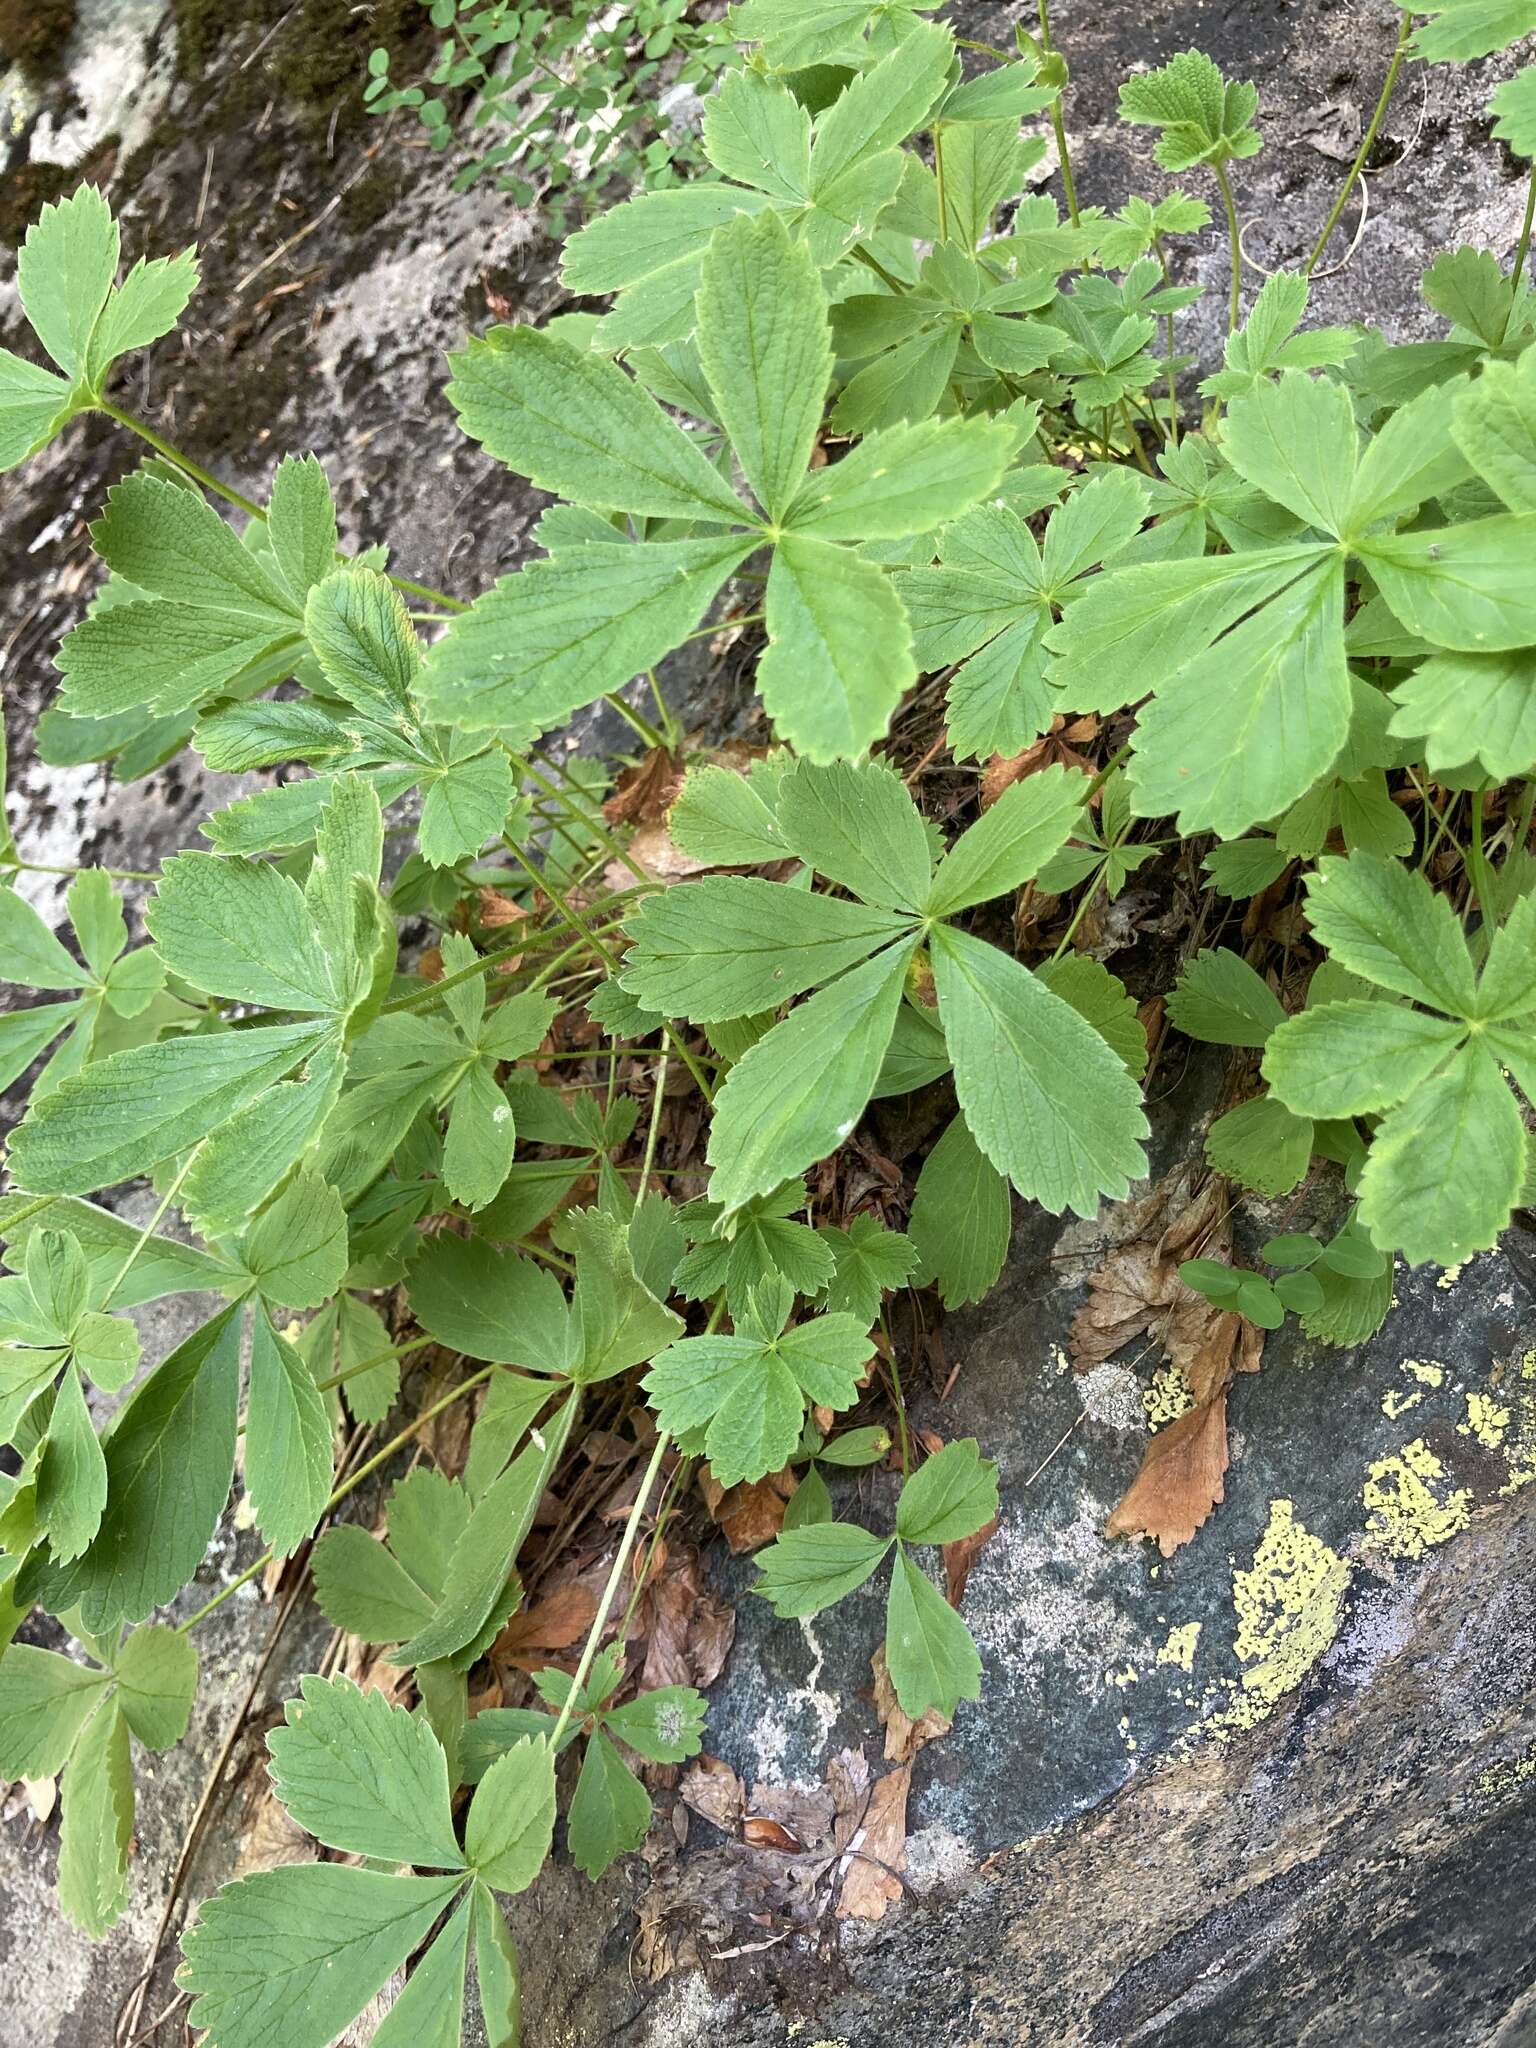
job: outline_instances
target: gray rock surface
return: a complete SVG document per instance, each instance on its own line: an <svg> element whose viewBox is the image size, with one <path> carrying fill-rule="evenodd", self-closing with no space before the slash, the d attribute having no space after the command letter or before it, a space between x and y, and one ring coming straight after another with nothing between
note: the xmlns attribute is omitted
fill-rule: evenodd
<svg viewBox="0 0 1536 2048"><path fill-rule="evenodd" d="M919 1389L919 1419L951 1437L974 1432L1003 1468L1004 1522L974 1571L966 1605L987 1665L986 1696L916 1762L909 1875L921 1897L871 1930L833 1924L775 1943L751 1926L716 1944L708 1973L648 1986L631 1974L635 1866L594 1890L562 1860L518 1908L531 2048L625 2043L864 2048L877 2042L1155 2043L1168 2048L1524 2043L1536 2038L1532 1914L1536 1574L1536 1379L1530 1378L1531 1262L1518 1242L1441 1287L1434 1274L1399 1275L1400 1307L1377 1340L1349 1355L1278 1337L1232 1396L1228 1501L1173 1561L1099 1534L1142 1455L1149 1359L1075 1377L1063 1363L1067 1323L1115 1219L1069 1228L1023 1215L1004 1286L945 1330L954 1390ZM0 148L8 182L49 161L106 177L133 247L161 254L197 232L207 267L185 356L151 355L125 399L242 489L262 491L281 451L314 448L335 482L348 541L388 539L402 573L471 594L521 557L540 500L459 437L442 393L441 350L493 317L541 317L560 302L551 246L492 190L452 196L443 164L347 111L372 24L315 1L174 13L208 43L205 65L179 52L170 8L88 0L69 57L70 96L13 94ZM1085 203L1162 190L1146 134L1114 124L1119 79L1194 42L1261 86L1267 149L1235 172L1249 254L1266 266L1295 260L1325 216L1343 166L1316 145L1374 103L1396 12L1326 0L1095 10L1062 1L1053 24L1074 65L1068 125ZM139 449L104 421L80 426L0 495L0 638L12 759L10 817L28 859L147 867L191 838L211 794L193 756L125 790L98 768L46 769L27 750L29 728L52 694L50 653L89 595L84 525ZM109 1944L92 1951L57 1920L49 1890L57 1835L19 1813L0 1829L0 1960L17 2048L103 2048L146 1957L205 1777L260 1667L274 1604L248 1589L200 1634L204 1681L190 1738L141 1782L134 1904ZM1500 66L1410 73L1384 129L1367 222L1346 268L1317 284L1314 319L1373 318L1399 339L1433 331L1416 280L1435 250L1465 240L1512 249L1523 194L1481 111ZM709 1744L749 1780L819 1782L837 1750L858 1747L881 1769L867 1660L880 1631L878 1588L800 1628L743 1599L736 1652L714 1699ZM200 1897L232 1867L264 1727L330 1637L301 1607L264 1674L182 1896ZM1197 1065L1160 1107L1164 1163L1187 1153L1215 1097L1216 1070ZM1190 332L1207 364L1218 353L1227 251L1214 228L1180 259L1210 290ZM292 35L315 24L352 48L333 83L292 91ZM254 1537L229 1526L182 1607L195 1608L255 1554ZM695 669L682 687L701 727L736 714L729 679ZM1032 8L959 5L963 31L1002 44ZM890 1487L871 1480L841 1510L879 1527ZM145 1339L159 1356L186 1326L149 1315ZM0 339L14 339L15 293L0 280ZM52 914L54 880L27 876L27 892ZM739 1595L752 1573L725 1561L721 1581ZM169 2002L163 1966L143 2014Z"/></svg>

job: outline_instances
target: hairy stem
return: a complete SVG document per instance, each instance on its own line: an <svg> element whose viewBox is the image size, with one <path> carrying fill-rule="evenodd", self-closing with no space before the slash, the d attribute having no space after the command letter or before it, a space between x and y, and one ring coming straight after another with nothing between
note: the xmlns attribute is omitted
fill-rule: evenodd
<svg viewBox="0 0 1536 2048"><path fill-rule="evenodd" d="M1240 323L1241 311L1241 230L1231 185L1225 164L1218 160L1212 166L1221 194L1226 216L1231 256L1231 277L1229 299L1229 334L1236 332Z"/></svg>
<svg viewBox="0 0 1536 2048"><path fill-rule="evenodd" d="M1367 161L1394 91L1414 25L1413 10L1405 10L1401 15L1397 40L1378 101L1341 189L1304 267L1303 276L1310 277L1321 259Z"/></svg>
<svg viewBox="0 0 1536 2048"><path fill-rule="evenodd" d="M1068 144L1061 107L1061 97L1059 92L1051 107L1051 119L1058 150L1060 170L1070 223L1074 227L1080 226L1080 215ZM1046 54L1053 50L1049 23L1048 0L1038 0L1038 13L1041 47Z"/></svg>

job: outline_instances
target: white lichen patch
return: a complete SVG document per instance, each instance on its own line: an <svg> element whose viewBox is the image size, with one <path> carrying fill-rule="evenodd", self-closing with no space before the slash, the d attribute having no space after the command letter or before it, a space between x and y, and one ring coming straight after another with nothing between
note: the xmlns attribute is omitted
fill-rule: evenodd
<svg viewBox="0 0 1536 2048"><path fill-rule="evenodd" d="M1479 1391L1466 1394L1466 1419L1456 1425L1459 1434L1471 1437L1489 1449L1498 1450L1503 1446L1512 1418L1511 1410L1498 1402L1490 1395Z"/></svg>
<svg viewBox="0 0 1536 2048"><path fill-rule="evenodd" d="M1084 1410L1090 1420L1121 1432L1139 1432L1144 1426L1141 1383L1126 1366L1104 1363L1076 1376L1076 1389Z"/></svg>
<svg viewBox="0 0 1536 2048"><path fill-rule="evenodd" d="M1391 1557L1412 1560L1443 1543L1468 1523L1472 1496L1466 1488L1446 1488L1444 1468L1422 1437L1403 1446L1401 1451L1372 1462L1362 1494L1367 1516L1365 1535L1368 1546Z"/></svg>
<svg viewBox="0 0 1536 2048"><path fill-rule="evenodd" d="M1203 1625L1196 1621L1172 1627L1165 1641L1157 1650L1156 1660L1159 1665L1174 1666L1186 1672L1191 1671L1195 1652Z"/></svg>

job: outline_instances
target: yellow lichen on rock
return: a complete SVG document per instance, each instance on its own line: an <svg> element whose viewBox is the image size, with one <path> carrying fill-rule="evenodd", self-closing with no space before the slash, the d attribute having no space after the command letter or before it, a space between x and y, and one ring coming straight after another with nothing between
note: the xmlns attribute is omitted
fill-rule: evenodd
<svg viewBox="0 0 1536 2048"><path fill-rule="evenodd" d="M1194 1396L1181 1366L1171 1362L1155 1372L1150 1383L1143 1391L1142 1397L1149 1427L1155 1430L1188 1412L1196 1405Z"/></svg>
<svg viewBox="0 0 1536 2048"><path fill-rule="evenodd" d="M1490 1395L1479 1391L1466 1394L1466 1419L1457 1425L1458 1433L1475 1439L1488 1449L1497 1450L1502 1447L1512 1418L1510 1409L1500 1404Z"/></svg>
<svg viewBox="0 0 1536 2048"><path fill-rule="evenodd" d="M1172 1627L1165 1642L1157 1649L1156 1660L1159 1665L1172 1665L1187 1672L1192 1669L1193 1659L1203 1625L1196 1621Z"/></svg>
<svg viewBox="0 0 1536 2048"><path fill-rule="evenodd" d="M1272 1501L1269 1520L1249 1569L1233 1571L1233 1595L1238 1624L1234 1648L1243 1670L1230 1705L1206 1721L1203 1732L1222 1737L1264 1721L1284 1695L1297 1686L1338 1635L1351 1574L1349 1563L1295 1518L1294 1505L1288 1498Z"/></svg>
<svg viewBox="0 0 1536 2048"><path fill-rule="evenodd" d="M1469 1521L1471 1497L1466 1487L1443 1492L1435 1490L1446 1475L1438 1458L1421 1437L1404 1446L1400 1452L1375 1461L1370 1465L1362 1496L1367 1512L1365 1535L1368 1546L1393 1558L1415 1560L1459 1531Z"/></svg>

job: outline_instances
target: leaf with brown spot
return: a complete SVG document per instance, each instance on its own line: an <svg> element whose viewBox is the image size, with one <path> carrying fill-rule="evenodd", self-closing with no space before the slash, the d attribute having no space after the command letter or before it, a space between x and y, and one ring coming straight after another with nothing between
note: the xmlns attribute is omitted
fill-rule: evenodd
<svg viewBox="0 0 1536 2048"><path fill-rule="evenodd" d="M903 1763L910 1761L922 1747L950 1732L953 1722L936 1709L928 1709L917 1721L908 1716L901 1707L888 1671L884 1647L881 1643L871 1660L874 1679L873 1698L877 1714L885 1730L884 1755L887 1761Z"/></svg>

